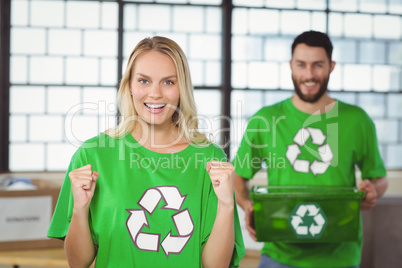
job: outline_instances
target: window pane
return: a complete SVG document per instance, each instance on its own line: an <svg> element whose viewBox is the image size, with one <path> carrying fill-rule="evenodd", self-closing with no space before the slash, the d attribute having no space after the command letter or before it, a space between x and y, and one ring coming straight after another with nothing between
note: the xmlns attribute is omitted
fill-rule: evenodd
<svg viewBox="0 0 402 268"><path fill-rule="evenodd" d="M233 4L235 5L248 6L263 6L264 2L264 0L255 0L251 1L247 0L233 0Z"/></svg>
<svg viewBox="0 0 402 268"><path fill-rule="evenodd" d="M49 87L47 93L47 112L53 114L67 114L69 110L73 108L73 107L81 102L81 98L80 97L81 93L79 87Z"/></svg>
<svg viewBox="0 0 402 268"><path fill-rule="evenodd" d="M394 89L400 88L399 81L399 80L401 73L399 69L393 66L385 66L378 65L373 67L373 89L379 91L390 91Z"/></svg>
<svg viewBox="0 0 402 268"><path fill-rule="evenodd" d="M67 27L92 28L97 28L101 25L99 23L100 13L100 3L95 1L84 1L80 2L72 1L67 1L66 5L67 9L66 11L67 15Z"/></svg>
<svg viewBox="0 0 402 268"><path fill-rule="evenodd" d="M338 13L330 13L329 16L329 35L332 36L342 36L343 34L344 29L343 28L343 15Z"/></svg>
<svg viewBox="0 0 402 268"><path fill-rule="evenodd" d="M310 13L308 12L285 11L284 11L281 14L281 20L280 24L281 28L281 32L285 34L299 34L303 32L304 31L311 29L311 22ZM297 21L297 23L294 22Z"/></svg>
<svg viewBox="0 0 402 268"><path fill-rule="evenodd" d="M388 108L387 112L388 116L392 117L396 117L400 118L401 116L401 108L399 107L402 107L402 95L400 94L389 94L387 97L388 104Z"/></svg>
<svg viewBox="0 0 402 268"><path fill-rule="evenodd" d="M20 87L14 86L10 88L10 109L11 113L43 113L45 110L45 89L42 87L38 87L22 86Z"/></svg>
<svg viewBox="0 0 402 268"><path fill-rule="evenodd" d="M279 13L278 11L268 10L250 9L249 12L249 27L250 33L262 34L273 33L278 33L280 25L279 24Z"/></svg>
<svg viewBox="0 0 402 268"><path fill-rule="evenodd" d="M47 170L52 171L62 171L67 170L68 167L71 159L73 155L77 149L77 147L72 145L68 143L51 143L47 145L46 152L47 157L46 158L47 162L46 163Z"/></svg>
<svg viewBox="0 0 402 268"><path fill-rule="evenodd" d="M12 143L10 145L10 170L14 172L19 171L42 171L45 169L45 165L44 161L45 157L45 149L43 144L36 144L24 143L20 144Z"/></svg>
<svg viewBox="0 0 402 268"><path fill-rule="evenodd" d="M54 30L49 30L48 35L48 48L49 54L62 55L80 55L82 46L82 32L78 30L64 29L56 29Z"/></svg>
<svg viewBox="0 0 402 268"><path fill-rule="evenodd" d="M372 77L372 75L370 66L366 65L355 65L351 64L349 65L345 65L343 75L344 73L344 86L345 90L371 90L371 80L367 78Z"/></svg>
<svg viewBox="0 0 402 268"><path fill-rule="evenodd" d="M232 33L235 34L244 34L248 32L248 24L246 23L248 20L248 15L249 13L247 9L238 8L234 8L233 11L232 18L233 16L232 25Z"/></svg>
<svg viewBox="0 0 402 268"><path fill-rule="evenodd" d="M106 31L84 31L84 55L91 56L117 56L117 31Z"/></svg>
<svg viewBox="0 0 402 268"><path fill-rule="evenodd" d="M28 1L26 0L21 0L19 1L11 1L11 24L15 26L26 26L28 23L28 17L29 19L28 12Z"/></svg>
<svg viewBox="0 0 402 268"><path fill-rule="evenodd" d="M265 48L264 52L265 60L272 61L289 61L291 58L291 46L293 42L293 39L283 38L270 38L265 41Z"/></svg>
<svg viewBox="0 0 402 268"><path fill-rule="evenodd" d="M248 75L248 85L250 88L269 89L267 88L275 89L279 87L279 83L278 79L279 75L278 65L273 63L259 62L252 62L249 64ZM269 76L269 79L266 77Z"/></svg>
<svg viewBox="0 0 402 268"><path fill-rule="evenodd" d="M387 9L386 2L386 0L360 0L359 7L360 5L360 11L365 12L381 13L385 13Z"/></svg>
<svg viewBox="0 0 402 268"><path fill-rule="evenodd" d="M377 38L383 38L400 39L401 37L401 27L402 21L400 17L394 16L375 16L374 19L374 36Z"/></svg>
<svg viewBox="0 0 402 268"><path fill-rule="evenodd" d="M371 42L367 41L369 42L361 42L360 45L359 54L359 58L361 63L377 64L381 64L385 63L386 53L386 48L384 43L378 41L376 42Z"/></svg>
<svg viewBox="0 0 402 268"><path fill-rule="evenodd" d="M217 86L221 85L221 64L220 62L216 62L208 61L210 62L206 62L206 66L205 68L206 72L203 85L204 84L206 86Z"/></svg>
<svg viewBox="0 0 402 268"><path fill-rule="evenodd" d="M264 5L268 7L281 8L294 8L295 6L295 0L279 0L275 1L269 0L265 0L266 4ZM254 1L249 1L252 2Z"/></svg>
<svg viewBox="0 0 402 268"><path fill-rule="evenodd" d="M330 10L337 11L357 11L357 0L329 0Z"/></svg>
<svg viewBox="0 0 402 268"><path fill-rule="evenodd" d="M63 126L64 121L62 116L42 115L33 115L35 116L30 116L29 121L29 140L32 141L48 142L51 141L62 141L63 137L63 132L62 134Z"/></svg>
<svg viewBox="0 0 402 268"><path fill-rule="evenodd" d="M244 118L246 119L256 113L259 109L263 107L263 91L251 91L234 90L231 95L232 101L231 110L231 115L236 118Z"/></svg>
<svg viewBox="0 0 402 268"><path fill-rule="evenodd" d="M387 161L386 163L388 168L400 169L401 168L401 164L400 157L402 154L402 145L389 145L391 146L387 146L387 153L386 157Z"/></svg>
<svg viewBox="0 0 402 268"><path fill-rule="evenodd" d="M389 49L388 60L390 64L402 64L402 44L399 42L395 42L397 43L392 43L389 45Z"/></svg>
<svg viewBox="0 0 402 268"><path fill-rule="evenodd" d="M173 7L173 31L183 31L200 32L204 31L204 24L205 26L204 17L204 10L200 8L196 7Z"/></svg>
<svg viewBox="0 0 402 268"><path fill-rule="evenodd" d="M243 88L247 87L247 63L241 62L234 62L236 63L232 63L232 71L231 82L233 87L236 88Z"/></svg>
<svg viewBox="0 0 402 268"><path fill-rule="evenodd" d="M190 51L188 56L194 59L216 60L221 58L221 37L217 35L191 35L190 40Z"/></svg>
<svg viewBox="0 0 402 268"><path fill-rule="evenodd" d="M29 81L34 84L36 83L39 84L61 84L63 81L63 59L60 57L31 57L29 66L30 70L29 77Z"/></svg>
<svg viewBox="0 0 402 268"><path fill-rule="evenodd" d="M320 10L324 10L326 7L326 0L297 0L297 8L306 9L310 9L314 10L315 9Z"/></svg>
<svg viewBox="0 0 402 268"><path fill-rule="evenodd" d="M233 60L261 60L262 58L263 46L263 42L262 38L257 37L239 36L238 37L234 36L232 40L232 56Z"/></svg>
<svg viewBox="0 0 402 268"><path fill-rule="evenodd" d="M347 37L366 37L368 38L372 36L372 19L370 15L366 15L360 14L357 15L353 14L345 14L345 25L347 25L344 30Z"/></svg>
<svg viewBox="0 0 402 268"><path fill-rule="evenodd" d="M30 17L32 26L47 26L45 27L54 26L59 27L63 26L64 18L64 14L63 10L64 2L60 1L30 1L30 8L31 12Z"/></svg>
<svg viewBox="0 0 402 268"><path fill-rule="evenodd" d="M11 37L11 41L10 48L12 54L16 54L20 53L25 54L44 54L46 45L45 44L46 40L45 39L45 30L41 29L16 28L15 28L12 28L10 33Z"/></svg>
<svg viewBox="0 0 402 268"><path fill-rule="evenodd" d="M101 59L100 64L100 73L101 71L100 83L103 85L116 85L117 83L117 60L115 59Z"/></svg>
<svg viewBox="0 0 402 268"><path fill-rule="evenodd" d="M221 33L222 25L221 10L217 8L212 8L208 7L206 10L206 31L209 33Z"/></svg>
<svg viewBox="0 0 402 268"><path fill-rule="evenodd" d="M389 8L388 7L388 12L394 14L402 14L402 2L399 0L388 0Z"/></svg>
<svg viewBox="0 0 402 268"><path fill-rule="evenodd" d="M333 54L333 58L336 62L345 63L355 63L356 61L357 44L353 41L333 41L333 48L334 46Z"/></svg>
<svg viewBox="0 0 402 268"><path fill-rule="evenodd" d="M342 90L343 88L343 65L341 64L336 64L335 67L330 76L328 87L331 90Z"/></svg>
<svg viewBox="0 0 402 268"><path fill-rule="evenodd" d="M28 135L27 126L27 117L25 116L17 115L13 115L11 116L10 117L10 131L9 133L11 142L22 141L27 141L27 133Z"/></svg>
<svg viewBox="0 0 402 268"><path fill-rule="evenodd" d="M195 4L205 4L218 5L222 3L222 0L191 0L188 2Z"/></svg>
<svg viewBox="0 0 402 268"><path fill-rule="evenodd" d="M371 117L383 117L385 114L386 107L385 106L385 95L380 94L362 93L358 96L359 101L358 105L362 107Z"/></svg>
<svg viewBox="0 0 402 268"><path fill-rule="evenodd" d="M66 84L99 84L99 63L98 59L92 58L67 58L66 63ZM85 69L85 72L81 71Z"/></svg>
<svg viewBox="0 0 402 268"><path fill-rule="evenodd" d="M387 119L389 120L377 119L379 120L374 120L374 121L376 128L376 132L379 143L383 143L390 142L394 143L398 141L398 124L397 120Z"/></svg>
<svg viewBox="0 0 402 268"><path fill-rule="evenodd" d="M117 29L118 27L118 7L117 3L109 2L103 2L101 5L102 19L101 23L101 27L105 29Z"/></svg>
<svg viewBox="0 0 402 268"><path fill-rule="evenodd" d="M140 5L138 15L139 13L139 29L147 31L150 30L167 31L171 29L170 7L166 6L156 5Z"/></svg>
<svg viewBox="0 0 402 268"><path fill-rule="evenodd" d="M27 57L21 56L22 57L17 56L14 56L10 57L10 79L11 83L27 83L28 81L28 72L27 74L28 68L28 62Z"/></svg>
<svg viewBox="0 0 402 268"><path fill-rule="evenodd" d="M89 103L93 105L94 109L87 109L83 110L83 113L88 114L93 114L98 115L96 114L105 115L114 115L116 111L115 109L116 105L117 92L115 88L103 88L92 87L88 88L84 88L83 93L83 103Z"/></svg>
<svg viewBox="0 0 402 268"><path fill-rule="evenodd" d="M326 28L327 28L326 24L327 16L325 13L321 12L313 12L311 18L311 29L314 30L324 32L326 32Z"/></svg>

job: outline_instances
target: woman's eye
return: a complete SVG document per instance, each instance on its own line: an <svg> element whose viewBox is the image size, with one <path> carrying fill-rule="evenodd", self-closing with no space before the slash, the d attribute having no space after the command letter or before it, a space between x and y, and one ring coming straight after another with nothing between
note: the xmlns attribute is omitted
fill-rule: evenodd
<svg viewBox="0 0 402 268"><path fill-rule="evenodd" d="M175 84L171 81L169 80L164 83L167 85L171 85Z"/></svg>
<svg viewBox="0 0 402 268"><path fill-rule="evenodd" d="M139 79L139 82L143 84L147 84L148 82L148 80L144 79Z"/></svg>

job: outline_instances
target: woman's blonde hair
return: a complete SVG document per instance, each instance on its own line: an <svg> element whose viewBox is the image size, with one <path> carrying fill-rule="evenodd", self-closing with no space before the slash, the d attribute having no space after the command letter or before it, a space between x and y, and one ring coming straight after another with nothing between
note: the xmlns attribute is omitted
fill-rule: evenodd
<svg viewBox="0 0 402 268"><path fill-rule="evenodd" d="M193 94L193 90L187 58L178 44L172 40L165 37L156 36L151 38L146 38L139 42L132 52L129 59L126 70L121 80L117 98L117 103L122 119L118 126L114 129L110 129L105 132L108 135L115 138L119 138L123 137L129 133L134 129L135 122L138 114L134 106L132 98L130 94L130 84L133 70L135 67L136 60L139 56L151 51L156 51L164 54L170 57L173 61L176 68L180 95L178 107L172 117L173 123L190 143L201 144L210 143L207 137L203 134L199 132L198 127L197 111Z"/></svg>

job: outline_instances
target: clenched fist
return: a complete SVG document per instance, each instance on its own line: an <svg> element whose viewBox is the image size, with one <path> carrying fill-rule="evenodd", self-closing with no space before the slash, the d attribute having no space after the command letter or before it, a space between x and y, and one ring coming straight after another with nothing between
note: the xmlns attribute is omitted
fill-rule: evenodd
<svg viewBox="0 0 402 268"><path fill-rule="evenodd" d="M82 167L74 170L69 173L69 177L71 182L72 189L74 201L74 209L88 209L92 198L94 194L95 186L99 175L97 171L92 171L92 164L87 165Z"/></svg>
<svg viewBox="0 0 402 268"><path fill-rule="evenodd" d="M211 181L216 195L218 199L218 203L229 206L234 206L234 168L232 164L225 162L215 161L207 162L207 171L210 176Z"/></svg>

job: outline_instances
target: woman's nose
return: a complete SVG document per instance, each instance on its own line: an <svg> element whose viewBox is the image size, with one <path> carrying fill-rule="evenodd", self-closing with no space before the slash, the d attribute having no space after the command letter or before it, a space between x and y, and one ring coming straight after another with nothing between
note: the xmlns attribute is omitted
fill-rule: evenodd
<svg viewBox="0 0 402 268"><path fill-rule="evenodd" d="M148 92L149 97L154 98L158 98L162 97L162 90L160 85L158 84L153 84L150 88L149 94Z"/></svg>

